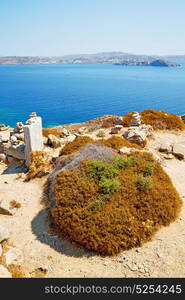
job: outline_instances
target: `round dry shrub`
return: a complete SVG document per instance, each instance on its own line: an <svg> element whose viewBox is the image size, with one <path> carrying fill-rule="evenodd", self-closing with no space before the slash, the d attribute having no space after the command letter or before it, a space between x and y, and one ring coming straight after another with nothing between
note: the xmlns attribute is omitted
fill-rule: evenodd
<svg viewBox="0 0 185 300"><path fill-rule="evenodd" d="M49 157L48 153L44 151L33 151L30 153L31 159L31 163L29 167L26 179L29 180L30 180L37 177L41 177L48 174L51 170L52 168L51 157Z"/></svg>
<svg viewBox="0 0 185 300"><path fill-rule="evenodd" d="M131 112L126 114L123 116L123 126L125 127L129 127L131 122L132 116L134 113L135 112Z"/></svg>
<svg viewBox="0 0 185 300"><path fill-rule="evenodd" d="M133 148L142 149L142 147L129 141L123 137L118 136L114 136L106 140L101 141L99 141L103 144L108 147L110 147L116 150L118 150L122 148L122 147L126 147Z"/></svg>
<svg viewBox="0 0 185 300"><path fill-rule="evenodd" d="M152 126L154 130L165 130L163 129L170 130L183 130L185 129L185 125L180 117L174 114L163 112L165 111L156 111L151 109L147 109L140 113L143 123L147 124Z"/></svg>
<svg viewBox="0 0 185 300"><path fill-rule="evenodd" d="M57 137L60 137L61 135L61 130L54 128L43 128L42 131L43 136L46 137L47 137L51 134Z"/></svg>
<svg viewBox="0 0 185 300"><path fill-rule="evenodd" d="M72 153L77 151L82 147L88 144L90 144L94 142L94 140L89 137L85 136L83 137L78 137L73 141L66 144L62 149L60 153L60 157L62 155L67 155L72 154Z"/></svg>
<svg viewBox="0 0 185 300"><path fill-rule="evenodd" d="M68 171L60 171L55 178L54 185L54 205L51 209L51 213L53 221L59 233L63 233L72 241L88 250L95 251L103 255L114 255L118 253L122 250L126 250L140 246L151 238L158 229L162 226L167 226L176 219L179 213L182 203L180 198L170 179L159 164L153 161L152 154L136 152L134 163L125 165L122 161L114 165L114 159L103 164L112 164L118 168L119 172L114 174L113 178L107 173L107 169L100 164L97 170L97 164L91 172L98 171L90 177L88 165L93 161L82 161L78 168ZM153 181L149 189L140 190L135 182L136 174L142 174L143 178L147 178ZM149 167L149 173L148 171L149 163L153 165ZM109 179L101 181L105 177ZM131 155L127 155L128 160Z"/></svg>

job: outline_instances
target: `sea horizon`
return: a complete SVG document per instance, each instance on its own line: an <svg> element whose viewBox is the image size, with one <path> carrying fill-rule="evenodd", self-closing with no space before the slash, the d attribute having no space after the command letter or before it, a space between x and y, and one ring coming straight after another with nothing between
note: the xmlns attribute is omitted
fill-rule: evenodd
<svg viewBox="0 0 185 300"><path fill-rule="evenodd" d="M106 64L54 64L32 65L0 65L0 97L1 101L0 114L0 122L13 127L17 122L21 121L25 122L28 118L30 112L35 111L43 118L43 127L49 127L77 123L81 123L103 115L122 115L131 111L141 111L148 108L162 110L182 116L185 112L182 105L184 101L183 96L185 92L184 82L185 74L185 61L180 61L181 67L168 67L118 66Z"/></svg>

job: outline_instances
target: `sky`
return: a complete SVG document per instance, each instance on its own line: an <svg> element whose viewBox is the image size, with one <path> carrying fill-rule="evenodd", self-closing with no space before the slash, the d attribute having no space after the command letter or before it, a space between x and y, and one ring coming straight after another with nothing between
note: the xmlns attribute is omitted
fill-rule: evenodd
<svg viewBox="0 0 185 300"><path fill-rule="evenodd" d="M0 56L7 56L11 55L22 56L61 56L65 54L94 53L110 51L119 51L138 54L154 54L158 55L177 54L185 54L185 0L77 0L0 0Z"/></svg>

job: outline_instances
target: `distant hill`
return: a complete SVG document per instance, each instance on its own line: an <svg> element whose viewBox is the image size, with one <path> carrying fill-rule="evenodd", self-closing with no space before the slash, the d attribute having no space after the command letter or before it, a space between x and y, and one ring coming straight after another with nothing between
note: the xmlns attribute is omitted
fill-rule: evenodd
<svg viewBox="0 0 185 300"><path fill-rule="evenodd" d="M76 64L108 64L131 65L149 65L153 62L157 60L164 61L166 62L167 66L177 66L177 64L169 61L179 60L179 56L171 56L163 57L155 56L139 55L121 52L101 52L103 53L89 54L83 54L67 55L54 57L28 56L0 56L0 64L60 64L58 63L65 64L69 63ZM182 58L184 56L181 56L181 60ZM185 60L185 55L184 58Z"/></svg>

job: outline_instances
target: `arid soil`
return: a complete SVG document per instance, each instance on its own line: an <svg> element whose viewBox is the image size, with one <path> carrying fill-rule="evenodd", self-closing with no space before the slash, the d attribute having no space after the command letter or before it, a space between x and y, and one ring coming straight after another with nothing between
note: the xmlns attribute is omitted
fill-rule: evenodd
<svg viewBox="0 0 185 300"><path fill-rule="evenodd" d="M39 276L54 277L185 277L185 207L183 206L180 216L176 221L168 227L163 228L154 236L152 240L141 247L126 251L114 257L102 257L96 254L85 251L71 244L67 240L59 241L57 237L49 233L46 223L47 214L47 210L42 202L43 192L43 185L47 178L37 179L24 183L25 175L20 169L11 167L8 171L6 165L0 164L0 197L6 197L7 200L15 200L22 205L13 216L0 215L0 223L11 231L10 239L16 247L22 250L24 255L25 261L23 266L27 277ZM154 133L154 137L149 142L146 148L158 156L164 169L169 175L183 200L185 200L185 161L179 160L175 158L169 159L165 159L163 154L160 154L156 148L163 140L170 140L177 142L185 142L185 133L170 133L162 132Z"/></svg>

